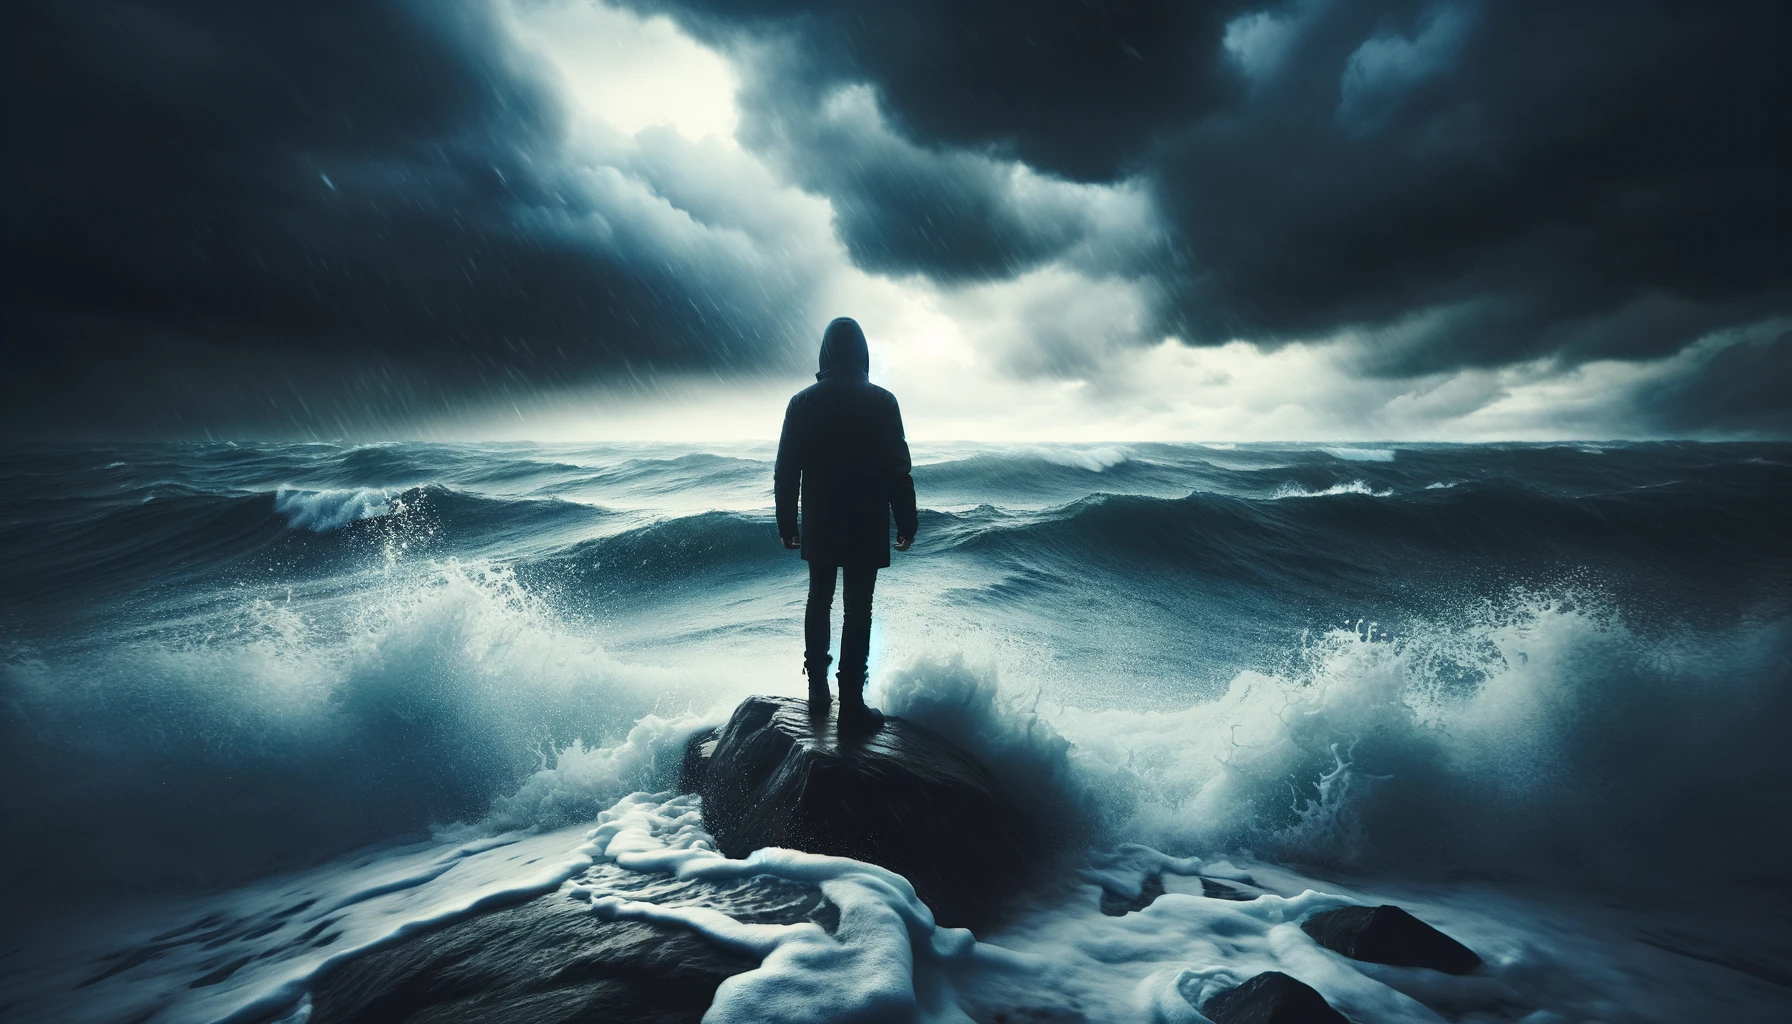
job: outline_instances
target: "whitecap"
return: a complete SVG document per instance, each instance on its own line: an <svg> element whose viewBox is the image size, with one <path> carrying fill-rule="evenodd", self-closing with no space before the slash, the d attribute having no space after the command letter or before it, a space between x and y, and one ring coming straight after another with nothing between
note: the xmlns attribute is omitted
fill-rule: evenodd
<svg viewBox="0 0 1792 1024"><path fill-rule="evenodd" d="M1334 485L1319 491L1312 491L1295 484L1285 484L1272 495L1272 499L1323 497L1350 494L1378 497L1388 497L1393 495L1393 489L1377 491L1364 481L1360 479Z"/></svg>
<svg viewBox="0 0 1792 1024"><path fill-rule="evenodd" d="M1113 445L1091 447L1042 447L1035 449L1039 457L1052 464L1094 472L1098 472L1127 461L1130 456L1124 447Z"/></svg>
<svg viewBox="0 0 1792 1024"><path fill-rule="evenodd" d="M357 521L385 516L391 513L392 506L385 492L369 489L306 491L281 488L274 495L274 510L285 517L290 527L324 534L339 529Z"/></svg>
<svg viewBox="0 0 1792 1024"><path fill-rule="evenodd" d="M1395 449L1375 448L1322 447L1320 450L1337 458L1349 461L1378 462L1393 462L1396 456Z"/></svg>

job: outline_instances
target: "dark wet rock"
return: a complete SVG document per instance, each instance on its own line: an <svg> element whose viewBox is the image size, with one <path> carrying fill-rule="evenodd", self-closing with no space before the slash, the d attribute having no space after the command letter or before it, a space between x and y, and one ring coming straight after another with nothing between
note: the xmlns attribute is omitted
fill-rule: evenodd
<svg viewBox="0 0 1792 1024"><path fill-rule="evenodd" d="M1428 968L1455 975L1469 973L1481 965L1482 959L1467 947L1396 906L1384 905L1377 907L1353 906L1324 912L1308 918L1301 926L1319 944L1352 959L1395 966Z"/></svg>
<svg viewBox="0 0 1792 1024"><path fill-rule="evenodd" d="M1021 866L1038 861L1033 829L1001 794L993 776L970 755L925 728L892 716L875 733L841 736L832 717L812 722L802 699L756 696L745 700L718 734L693 736L687 749L684 778L702 797L704 824L724 854L737 858L768 845L855 858L884 866L908 878L942 924L983 928L994 920L1004 900L1024 879Z"/></svg>
<svg viewBox="0 0 1792 1024"><path fill-rule="evenodd" d="M1141 885L1141 889L1138 895L1130 898L1115 893L1104 887L1100 899L1100 909L1103 914L1109 916L1120 916L1145 909L1166 892L1161 876L1153 875L1146 878Z"/></svg>
<svg viewBox="0 0 1792 1024"><path fill-rule="evenodd" d="M1257 886L1251 878L1235 879L1218 879L1202 875L1200 879L1204 896L1224 900L1247 902L1266 894L1267 890Z"/></svg>
<svg viewBox="0 0 1792 1024"><path fill-rule="evenodd" d="M1264 972L1238 986L1211 997L1198 1009L1215 1024L1349 1024L1349 1020L1333 1007L1313 988L1282 972Z"/></svg>
<svg viewBox="0 0 1792 1024"><path fill-rule="evenodd" d="M589 904L556 892L518 906L481 914L353 959L328 972L313 986L311 1024L445 1024L475 1020L487 1024L560 1024L564 1022L626 1021L665 1024L700 1021L723 979L757 967L758 960L713 945L687 929L654 923L602 919L590 913ZM749 922L786 923L807 919L832 929L838 912L813 888L762 877L721 885L628 872L603 864L579 881L596 892L669 905L705 905Z"/></svg>
<svg viewBox="0 0 1792 1024"><path fill-rule="evenodd" d="M313 990L312 1024L430 1024L470 1020L538 1024L592 1020L634 1020L648 1022L700 1021L722 979L757 966L754 960L710 945L687 930L642 922L602 921L559 897L549 897L518 907L490 913L353 960L322 978Z"/></svg>
<svg viewBox="0 0 1792 1024"><path fill-rule="evenodd" d="M684 751L680 774L679 788L682 793L700 793L708 776L708 769L717 741L720 730L711 728L697 733L687 741Z"/></svg>

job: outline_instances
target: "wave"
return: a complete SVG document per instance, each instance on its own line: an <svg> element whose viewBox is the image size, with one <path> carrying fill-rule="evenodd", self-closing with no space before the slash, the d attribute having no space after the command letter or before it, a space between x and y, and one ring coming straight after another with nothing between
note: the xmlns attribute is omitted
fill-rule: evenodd
<svg viewBox="0 0 1792 1024"><path fill-rule="evenodd" d="M1050 463L1068 466L1094 472L1101 472L1129 460L1131 454L1124 447L1112 445L1102 445L1089 447L1075 447L1063 446L1034 449L1041 458Z"/></svg>
<svg viewBox="0 0 1792 1024"><path fill-rule="evenodd" d="M1189 467L1142 457L1118 445L1093 447L1022 448L1002 453L979 453L962 458L918 464L913 471L917 489L925 502L938 508L980 504L997 494L1004 508L1041 508L1076 500L1097 491L1120 491L1167 496L1186 494L1197 477Z"/></svg>
<svg viewBox="0 0 1792 1024"><path fill-rule="evenodd" d="M923 465L922 536L879 586L875 670L887 704L979 749L1026 800L1046 801L1075 833L1356 866L1454 864L1489 872L1628 856L1617 845L1688 851L1687 841L1650 832L1649 814L1677 815L1742 864L1750 810L1784 804L1768 735L1786 724L1781 685L1792 601L1792 476L1780 447L1620 446L1594 459L1567 448L1401 448L1395 461L1344 460L1310 447L1239 447L1219 467L1206 447L1130 445L1071 450L951 451L952 460ZM802 566L778 545L763 498L764 460L634 449L324 445L30 450L0 459L0 542L8 575L0 591L0 768L22 783L0 797L7 820L58 839L15 849L9 878L212 886L363 843L470 821L494 829L578 821L657 777L680 737L751 688L797 691ZM678 491L683 508L610 507L548 493L595 496ZM1486 809L1486 826L1451 817L1469 803ZM1699 808L1690 794L1699 778L1721 788ZM119 833L140 847L128 863L112 856Z"/></svg>
<svg viewBox="0 0 1792 1024"><path fill-rule="evenodd" d="M1792 791L1778 753L1792 721L1792 694L1783 686L1785 658L1792 654L1792 618L1746 623L1726 632L1646 638L1592 594L1569 598L1521 593L1391 635L1366 626L1328 631L1293 651L1279 670L1240 672L1217 697L1171 713L1042 706L1037 694L1004 692L993 668L974 668L961 657L926 659L883 680L884 704L977 750L1018 799L1049 803L1065 826L1106 843L1140 842L1175 854L1242 855L1396 877L1504 878L1642 894L1688 863L1719 863L1737 880L1785 885L1792 878L1776 848L1760 842L1755 822L1778 822L1792 814Z"/></svg>
<svg viewBox="0 0 1792 1024"><path fill-rule="evenodd" d="M621 663L578 623L558 616L504 566L453 561L406 570L346 601L300 603L253 598L213 623L212 634L82 652L42 653L13 645L0 662L0 692L10 713L0 722L0 762L10 778L36 781L6 788L0 807L10 822L55 822L54 840L14 846L8 878L42 896L69 885L130 879L134 886L214 885L338 853L351 847L486 815L493 799L582 745L597 747L623 739L648 712L684 701L705 708L712 698L693 674ZM594 813L621 793L608 790L563 813ZM131 855L121 861L113 852L117 835L131 835Z"/></svg>
<svg viewBox="0 0 1792 1024"><path fill-rule="evenodd" d="M926 655L878 674L872 690L885 710L932 729L979 756L1011 800L1070 842L1110 846L1136 841L1176 855L1242 856L1391 878L1498 878L1638 895L1688 863L1719 862L1733 879L1777 885L1792 883L1792 874L1753 824L1792 816L1792 791L1780 758L1781 739L1792 727L1792 694L1783 685L1785 660L1792 655L1792 616L1749 620L1721 632L1640 633L1604 595L1516 590L1442 618L1413 622L1394 632L1366 623L1305 637L1274 669L1238 672L1215 697L1176 710L1138 711L1056 704L1034 690L1005 687L995 666L959 651ZM495 800L485 821L490 829L561 824L627 790L669 787L686 737L726 714L719 704L682 718L647 717L615 748L568 747L512 795Z"/></svg>
<svg viewBox="0 0 1792 1024"><path fill-rule="evenodd" d="M390 563L401 556L483 557L500 551L509 557L560 549L591 533L618 528L618 515L601 507L555 499L492 498L433 486L394 491L366 488L315 491L291 488L248 494L222 494L161 487L156 494L126 503L111 503L78 516L58 516L0 526L0 543L10 551L14 585L0 589L0 614L23 618L104 613L107 603L124 600L174 603L206 598L208 588L254 586L276 573L284 582L300 584Z"/></svg>
<svg viewBox="0 0 1792 1024"><path fill-rule="evenodd" d="M1395 492L1391 489L1378 491L1362 480L1353 480L1346 483L1335 484L1322 490L1312 491L1292 484L1284 485L1272 495L1272 499L1326 497L1347 494L1351 494L1375 497L1391 497Z"/></svg>
<svg viewBox="0 0 1792 1024"><path fill-rule="evenodd" d="M1324 447L1320 450L1337 458L1348 461L1377 462L1391 462L1395 460L1396 450L1387 448L1364 448Z"/></svg>
<svg viewBox="0 0 1792 1024"><path fill-rule="evenodd" d="M1098 495L1042 514L1012 515L986 506L961 513L931 513L921 533L924 541L931 532L945 544L987 554L1029 551L1127 560L1160 566L1293 565L1338 558L1392 571L1381 562L1389 555L1407 561L1423 551L1460 560L1488 556L1529 561L1627 559L1650 565L1715 559L1724 572L1743 561L1784 568L1792 565L1792 545L1778 525L1783 514L1792 514L1792 477L1778 494L1758 492L1745 501L1729 490L1682 484L1565 499L1529 487L1467 483L1394 495L1357 480L1319 490L1287 488L1281 497L1329 497L1328 501L1293 501L1198 493L1175 499L1115 494Z"/></svg>
<svg viewBox="0 0 1792 1024"><path fill-rule="evenodd" d="M638 920L690 929L759 962L718 989L712 1014L818 1021L930 1008L998 1020L1019 1004L1043 1019L1101 1007L1104 1019L1188 1019L1210 994L1270 968L1297 972L1354 1019L1419 1022L1449 1013L1649 1019L1665 1004L1698 1006L1674 1019L1706 1019L1719 1000L1735 1019L1770 1020L1782 993L1767 984L1739 984L1724 960L1717 974L1686 973L1704 938L1609 926L1612 896L1654 909L1665 885L1721 870L1725 883L1750 891L1787 882L1783 861L1754 825L1792 811L1778 748L1792 705L1777 673L1792 645L1792 618L1663 643L1639 636L1593 594L1572 601L1521 592L1401 635L1365 628L1329 632L1292 651L1281 671L1239 674L1221 697L1165 713L1057 706L1001 686L995 671L959 654L925 658L879 678L883 705L976 751L1011 797L1056 820L1096 866L1031 895L1014 924L987 935L940 927L905 879L873 864L771 848L734 861L715 853L696 797L666 793L693 729L719 721L726 704L672 719L648 713L609 747L574 743L490 807L484 821L438 833L434 842L376 848L311 871L161 908L162 918L94 931L9 987L22 1013L82 1019L153 1012L177 1020L305 1019L310 981L345 959L482 911L558 890L603 920ZM1394 899L1483 953L1487 967L1464 979L1371 966L1318 971L1310 943L1287 941L1288 922L1321 910ZM752 876L818 889L839 913L831 926L772 924L717 909L704 895ZM1141 912L1107 917L1093 887L1137 890L1148 874L1167 892ZM617 870L676 874L679 898L658 901L617 880ZM1254 900L1206 899L1207 879L1240 879L1263 891ZM1482 884L1488 877L1556 888L1548 903ZM1347 888L1302 876L1314 868L1351 872ZM1626 981L1667 968L1666 981L1640 989Z"/></svg>
<svg viewBox="0 0 1792 1024"><path fill-rule="evenodd" d="M722 588L755 579L779 568L789 569L795 556L782 548L771 516L713 512L680 517L581 541L530 563L523 571L527 580L566 594L571 599L627 604L647 597L660 602L713 593Z"/></svg>
<svg viewBox="0 0 1792 1024"><path fill-rule="evenodd" d="M1136 841L1176 855L1239 856L1398 878L1497 878L1637 895L1688 863L1717 862L1738 882L1783 885L1792 880L1777 850L1759 842L1754 822L1783 820L1792 810L1779 750L1792 721L1792 695L1780 684L1792 644L1792 617L1748 622L1722 633L1640 634L1599 594L1551 595L1517 591L1444 618L1388 633L1368 624L1322 633L1287 651L1281 668L1237 673L1218 696L1177 710L1141 712L1061 705L1002 686L997 669L958 652L927 656L880 674L873 689L884 709L932 729L979 755L1011 799L1070 842L1107 846ZM677 719L647 716L615 747L572 746L487 811L487 829L562 825L629 792L668 788L687 737L726 714L718 704Z"/></svg>
<svg viewBox="0 0 1792 1024"><path fill-rule="evenodd" d="M356 521L381 517L391 514L393 510L390 497L386 492L367 489L332 491L282 490L274 492L274 511L285 517L291 527L321 533L331 532Z"/></svg>

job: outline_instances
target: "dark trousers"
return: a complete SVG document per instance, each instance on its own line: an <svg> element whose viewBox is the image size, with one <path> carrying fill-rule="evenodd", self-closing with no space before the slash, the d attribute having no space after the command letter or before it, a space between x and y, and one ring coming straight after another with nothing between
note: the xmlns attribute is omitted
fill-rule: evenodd
<svg viewBox="0 0 1792 1024"><path fill-rule="evenodd" d="M877 567L844 567L844 616L838 675L843 682L862 685L867 673L872 600L876 579ZM805 664L816 681L823 680L829 660L831 614L837 575L841 574L841 566L809 562L809 587L805 618Z"/></svg>

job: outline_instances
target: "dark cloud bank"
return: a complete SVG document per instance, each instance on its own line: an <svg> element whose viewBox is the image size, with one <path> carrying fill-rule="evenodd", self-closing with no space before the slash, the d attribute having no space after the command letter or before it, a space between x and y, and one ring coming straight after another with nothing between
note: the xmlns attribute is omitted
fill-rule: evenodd
<svg viewBox="0 0 1792 1024"><path fill-rule="evenodd" d="M741 142L792 181L831 200L846 249L862 268L956 283L1003 279L1052 262L1153 284L1161 319L1141 340L1170 333L1196 345L1243 337L1265 344L1362 331L1361 373L1396 376L1554 356L1564 361L1668 356L1708 333L1792 317L1790 16L1784 3L1549 2L1021 3L634 0L735 57L743 75ZM224 426L323 429L372 408L394 418L439 409L459 398L672 370L739 373L788 368L828 310L809 310L805 280L720 249L665 248L638 232L591 230L609 211L567 179L566 116L481 3L60 0L11 8L7 239L7 427L12 433ZM1726 349L1654 395L1641 431L1788 432L1792 334ZM1016 191L1011 160L1057 183L1133 184L1151 197L1158 223L1118 232L1079 211Z"/></svg>
<svg viewBox="0 0 1792 1024"><path fill-rule="evenodd" d="M327 0L303 2L56 0L26 6L16 17L10 102L15 144L8 216L9 422L194 427L246 423L282 427L354 425L369 407L395 418L438 411L460 394L497 395L641 370L750 368L774 357L801 310L784 284L730 264L727 253L666 254L610 228L562 160L566 112L509 45L491 9L482 3Z"/></svg>

